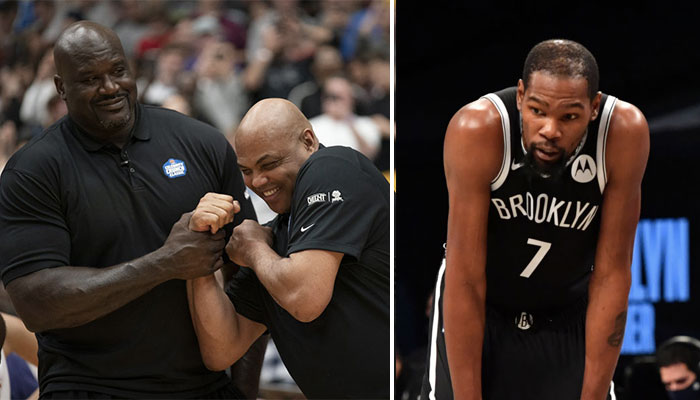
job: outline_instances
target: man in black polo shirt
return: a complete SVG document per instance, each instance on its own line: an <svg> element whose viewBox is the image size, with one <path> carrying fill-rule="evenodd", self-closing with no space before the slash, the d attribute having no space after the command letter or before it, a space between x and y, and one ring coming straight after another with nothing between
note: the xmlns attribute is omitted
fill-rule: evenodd
<svg viewBox="0 0 700 400"><path fill-rule="evenodd" d="M244 199L244 185L236 167L236 156L222 135L209 126L169 110L139 105L136 100L136 86L119 40L113 32L92 22L78 22L68 27L58 39L54 50L57 73L55 80L58 93L66 103L69 114L26 145L8 162L0 180L0 259L3 281L25 326L37 333L39 344L39 381L43 398L181 398L234 397L240 395L224 372L210 372L203 364L188 309L185 280L212 273L222 265L221 257L225 242L225 231L212 234L192 232L188 227L190 212L206 192L225 192L240 201L241 210L233 223L256 216L250 203Z"/></svg>
<svg viewBox="0 0 700 400"><path fill-rule="evenodd" d="M211 276L187 281L191 310L205 364L212 369L221 369L238 358L259 335L269 330L287 369L307 398L388 398L390 385L389 328L389 184L369 159L354 150L344 147L324 147L319 144L308 121L292 103L281 99L266 99L254 105L245 116L236 133L235 146L246 185L262 197L278 216L267 229L252 221L245 221L236 228L226 250L233 262L243 266L224 294ZM202 201L192 217L193 229L215 231L224 226L234 210L231 200L210 195Z"/></svg>

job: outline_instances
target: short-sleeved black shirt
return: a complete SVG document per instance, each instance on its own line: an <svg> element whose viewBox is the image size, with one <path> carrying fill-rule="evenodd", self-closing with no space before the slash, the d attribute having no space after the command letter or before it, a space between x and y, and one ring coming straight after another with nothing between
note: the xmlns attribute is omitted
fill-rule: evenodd
<svg viewBox="0 0 700 400"><path fill-rule="evenodd" d="M137 108L136 125L129 143L121 150L111 145L101 145L82 132L68 116L63 118L17 152L8 163L0 179L0 263L4 284L41 269L70 265L102 268L138 258L162 246L173 225L183 213L193 210L202 196L209 191L230 194L241 202L242 211L236 219L256 218L252 206L244 197L244 187L234 152L222 134L205 124L169 110L141 105ZM39 332L39 378L42 392L61 390L88 390L124 397L193 397L213 391L227 382L226 374L208 371L203 364L190 318L184 280L170 280L108 315L78 327Z"/></svg>
<svg viewBox="0 0 700 400"><path fill-rule="evenodd" d="M243 267L226 291L240 314L267 326L289 372L305 395L310 398L389 398L389 199L390 189L387 181L370 161L359 153L346 147L329 147L318 150L302 165L296 181L290 214L281 215L271 222L275 235L274 249L283 256L309 249L319 249L344 253L337 276L331 301L321 315L310 323L299 322L275 302L250 269Z"/></svg>

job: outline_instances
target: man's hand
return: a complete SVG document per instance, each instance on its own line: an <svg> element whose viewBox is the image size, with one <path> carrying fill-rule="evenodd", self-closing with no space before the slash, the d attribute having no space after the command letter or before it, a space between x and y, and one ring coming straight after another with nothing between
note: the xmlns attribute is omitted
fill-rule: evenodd
<svg viewBox="0 0 700 400"><path fill-rule="evenodd" d="M270 228L261 226L256 222L252 220L245 220L233 230L233 234L226 248L226 251L232 261L241 266L252 267L252 261L250 256L254 250L254 245L262 243L272 247L273 239L273 234Z"/></svg>
<svg viewBox="0 0 700 400"><path fill-rule="evenodd" d="M232 196L210 192L203 197L194 211L189 222L189 229L193 231L200 232L210 231L214 234L226 225L234 220L234 215L240 211L240 206L238 202L234 200Z"/></svg>
<svg viewBox="0 0 700 400"><path fill-rule="evenodd" d="M190 229L188 225L194 212L190 212L182 215L180 219L173 227L161 250L170 261L163 264L163 268L172 268L176 279L190 279L211 274L223 266L222 253L225 246L225 231L221 230L214 234L206 232L197 232Z"/></svg>

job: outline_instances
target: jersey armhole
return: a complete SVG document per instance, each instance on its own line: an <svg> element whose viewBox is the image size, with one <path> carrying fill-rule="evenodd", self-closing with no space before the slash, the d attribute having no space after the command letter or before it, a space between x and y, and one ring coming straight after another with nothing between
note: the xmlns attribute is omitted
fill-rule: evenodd
<svg viewBox="0 0 700 400"><path fill-rule="evenodd" d="M505 181L507 177L509 169L508 164L511 158L510 127L510 121L507 109L501 98L492 92L482 97L490 101L495 106L501 117L504 152L501 167L497 175L491 182L491 191L498 190Z"/></svg>
<svg viewBox="0 0 700 400"><path fill-rule="evenodd" d="M597 173L598 182L601 194L603 194L607 182L606 157L606 153L607 137L612 114L615 105L617 101L616 97L608 95L606 102L603 106L602 112L601 112L597 138L596 161L598 166Z"/></svg>

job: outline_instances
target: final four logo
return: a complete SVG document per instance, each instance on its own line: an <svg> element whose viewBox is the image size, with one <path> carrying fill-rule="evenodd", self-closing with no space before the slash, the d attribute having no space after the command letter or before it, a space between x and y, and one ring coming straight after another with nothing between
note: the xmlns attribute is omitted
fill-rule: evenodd
<svg viewBox="0 0 700 400"><path fill-rule="evenodd" d="M571 171L571 175L574 180L580 183L587 183L591 181L595 178L596 174L596 165L592 157L588 155L584 154L576 158L572 164Z"/></svg>

